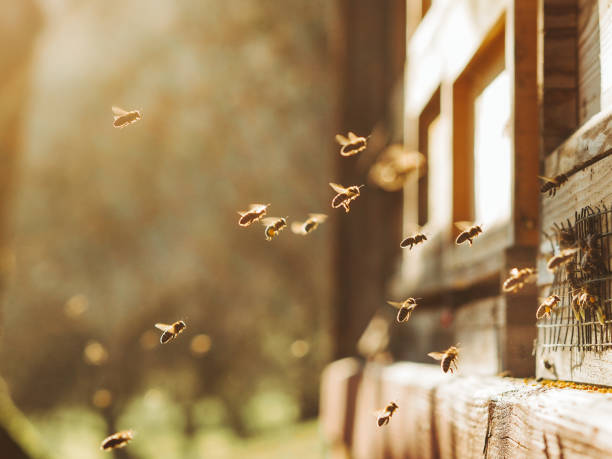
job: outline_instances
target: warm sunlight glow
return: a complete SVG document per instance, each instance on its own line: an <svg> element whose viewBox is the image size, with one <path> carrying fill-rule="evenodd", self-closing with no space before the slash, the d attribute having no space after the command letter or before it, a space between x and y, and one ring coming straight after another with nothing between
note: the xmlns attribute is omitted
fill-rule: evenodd
<svg viewBox="0 0 612 459"><path fill-rule="evenodd" d="M477 98L475 104L474 162L475 222L487 225L504 222L510 217L511 199L511 172L512 162L510 146L510 140L505 131L510 114L510 92L508 73L504 71L495 78Z"/></svg>

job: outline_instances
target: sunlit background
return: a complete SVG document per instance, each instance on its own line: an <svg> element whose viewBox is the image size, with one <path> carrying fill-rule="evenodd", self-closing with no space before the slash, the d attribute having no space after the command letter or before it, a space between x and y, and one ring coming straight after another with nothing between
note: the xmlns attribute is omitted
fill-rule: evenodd
<svg viewBox="0 0 612 459"><path fill-rule="evenodd" d="M319 373L329 358L330 234L333 218L306 238L285 231L273 242L265 242L262 225L239 229L237 212L253 202L272 203L269 214L303 221L309 212L328 212L332 141L328 25L331 4L325 0L234 0L133 0L83 1L59 0L32 2L42 14L31 59L28 98L24 105L8 239L10 250L2 260L8 276L4 291L0 367L6 390L32 427L31 443L50 445L54 459L109 457L97 448L109 431L134 428L136 439L115 457L176 458L270 457L321 457L316 424ZM113 129L111 106L142 110L143 120L122 130ZM172 343L161 346L155 322L170 323L185 319L188 329ZM9 1L0 8L4 15L21 14Z"/></svg>

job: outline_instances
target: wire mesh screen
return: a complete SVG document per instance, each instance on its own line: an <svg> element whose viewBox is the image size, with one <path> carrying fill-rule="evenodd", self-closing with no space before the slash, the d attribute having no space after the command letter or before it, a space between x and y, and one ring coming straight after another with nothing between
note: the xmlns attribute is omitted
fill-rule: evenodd
<svg viewBox="0 0 612 459"><path fill-rule="evenodd" d="M612 209L604 208L593 208L589 206L576 213L573 224L569 220L560 224L555 224L555 241L551 241L554 250L560 257L565 253L573 254L566 263L555 270L550 295L557 295L560 300L549 316L538 321L538 345L544 353L561 349L574 349L581 352L599 352L612 347L612 303L611 296L612 272L610 264L610 249L612 233Z"/></svg>

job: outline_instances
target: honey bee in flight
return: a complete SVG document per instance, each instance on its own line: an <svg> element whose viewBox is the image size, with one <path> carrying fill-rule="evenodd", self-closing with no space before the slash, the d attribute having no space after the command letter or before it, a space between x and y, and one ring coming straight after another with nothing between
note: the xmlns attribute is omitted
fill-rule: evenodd
<svg viewBox="0 0 612 459"><path fill-rule="evenodd" d="M399 407L396 403L392 401L382 410L378 414L377 421L377 425L380 427L389 423L390 419Z"/></svg>
<svg viewBox="0 0 612 459"><path fill-rule="evenodd" d="M345 157L352 156L359 153L367 148L367 141L369 137L362 137L358 136L352 132L348 132L348 138L343 136L339 134L335 136L336 140L341 147L340 154Z"/></svg>
<svg viewBox="0 0 612 459"><path fill-rule="evenodd" d="M398 309L398 311L396 319L398 323L401 323L409 320L411 314L418 305L417 303L417 299L411 297L407 299L402 302L397 302L388 300L387 303L392 306Z"/></svg>
<svg viewBox="0 0 612 459"><path fill-rule="evenodd" d="M116 433L109 436L103 440L101 444L100 449L104 451L109 451L118 448L123 448L133 439L134 433L132 430L127 430L123 431L120 431Z"/></svg>
<svg viewBox="0 0 612 459"><path fill-rule="evenodd" d="M568 180L567 174L560 174L554 177L537 176L546 182L541 186L540 191L542 193L548 193L550 197L554 197L559 187Z"/></svg>
<svg viewBox="0 0 612 459"><path fill-rule="evenodd" d="M185 321L179 320L170 325L165 324L161 323L156 323L155 327L163 331L160 340L161 344L164 344L176 338L179 334L183 332L186 327Z"/></svg>
<svg viewBox="0 0 612 459"><path fill-rule="evenodd" d="M423 242L427 240L427 238L425 234L421 233L417 233L417 234L407 237L403 240L401 241L400 246L402 248L406 248L407 246L411 250L413 246Z"/></svg>
<svg viewBox="0 0 612 459"><path fill-rule="evenodd" d="M113 105L112 109L114 116L113 126L116 128L122 128L130 124L134 123L142 118L142 114L139 110L126 111Z"/></svg>
<svg viewBox="0 0 612 459"><path fill-rule="evenodd" d="M552 272L556 271L560 267L574 260L575 255L578 251L578 248L570 248L561 250L557 255L550 258L547 263L547 269Z"/></svg>
<svg viewBox="0 0 612 459"><path fill-rule="evenodd" d="M331 207L335 209L340 207L344 207L346 213L350 212L350 202L354 200L360 196L360 189L366 185L344 187L335 183L328 183L331 187L337 194L332 200Z"/></svg>
<svg viewBox="0 0 612 459"><path fill-rule="evenodd" d="M291 226L292 232L296 234L304 235L308 234L316 229L320 223L322 223L327 219L327 215L315 213L316 214L309 214L309 218L304 222L293 222Z"/></svg>
<svg viewBox="0 0 612 459"><path fill-rule="evenodd" d="M549 318L551 314L561 301L560 297L556 295L551 295L544 300L540 305L536 313L536 319L541 319L544 317Z"/></svg>
<svg viewBox="0 0 612 459"><path fill-rule="evenodd" d="M504 282L502 288L504 292L508 292L515 293L522 289L526 283L532 282L535 280L536 270L533 268L525 268L519 269L515 267L510 271L510 275Z"/></svg>
<svg viewBox="0 0 612 459"><path fill-rule="evenodd" d="M269 217L262 220L262 224L266 226L265 231L266 240L270 241L277 236L279 232L283 230L287 225L286 217L284 218L273 217Z"/></svg>
<svg viewBox="0 0 612 459"><path fill-rule="evenodd" d="M473 243L473 239L479 235L482 231L481 225L474 225L473 223L465 221L460 221L455 223L455 225L461 232L456 239L456 244L459 245L468 240L470 247Z"/></svg>
<svg viewBox="0 0 612 459"><path fill-rule="evenodd" d="M248 210L237 212L240 216L239 225L243 227L246 227L259 220L266 215L267 209L271 204L251 204Z"/></svg>
<svg viewBox="0 0 612 459"><path fill-rule="evenodd" d="M453 373L453 365L455 370L457 370L457 362L459 353L459 349L455 346L452 346L443 352L432 352L427 355L441 362L441 368L444 373L446 373L450 370L451 373Z"/></svg>

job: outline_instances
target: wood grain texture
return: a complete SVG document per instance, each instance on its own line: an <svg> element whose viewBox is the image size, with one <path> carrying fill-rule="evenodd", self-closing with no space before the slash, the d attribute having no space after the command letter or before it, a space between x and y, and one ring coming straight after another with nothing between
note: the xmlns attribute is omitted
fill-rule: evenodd
<svg viewBox="0 0 612 459"><path fill-rule="evenodd" d="M356 421L360 426L360 440L352 445L351 457L375 459L380 458L502 458L603 458L612 456L612 424L609 419L612 408L612 394L604 394L569 388L561 389L510 378L454 376L444 375L436 365L401 363L383 367L378 366L372 371L365 369L369 383L359 390L369 392L360 396L363 403L357 406ZM390 400L397 400L399 409L386 427L378 428L370 408L382 407Z"/></svg>
<svg viewBox="0 0 612 459"><path fill-rule="evenodd" d="M577 29L578 17L576 0L540 0L539 8L540 22L540 27L538 40L540 47L538 64L540 77L538 82L540 103L540 149L542 153L548 153L571 135L578 125L577 88L576 80L577 70Z"/></svg>
<svg viewBox="0 0 612 459"><path fill-rule="evenodd" d="M578 125L581 125L601 110L600 98L601 90L600 42L599 0L577 0L577 57L578 121Z"/></svg>

